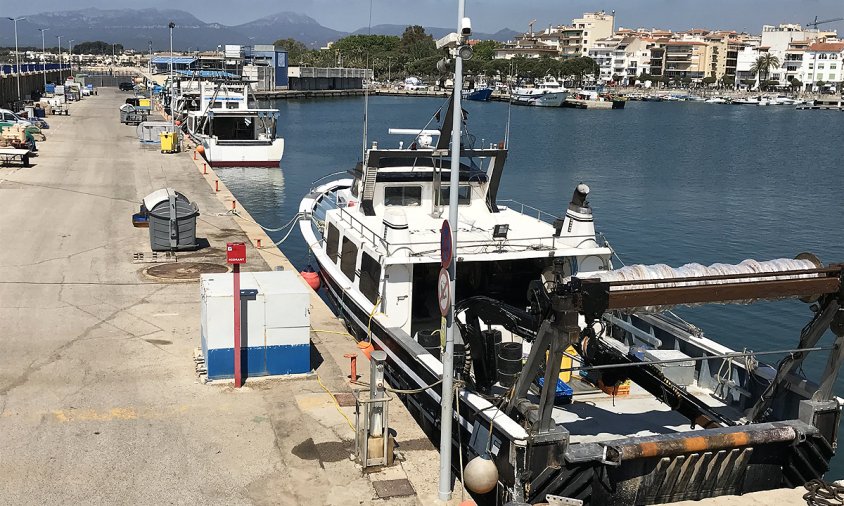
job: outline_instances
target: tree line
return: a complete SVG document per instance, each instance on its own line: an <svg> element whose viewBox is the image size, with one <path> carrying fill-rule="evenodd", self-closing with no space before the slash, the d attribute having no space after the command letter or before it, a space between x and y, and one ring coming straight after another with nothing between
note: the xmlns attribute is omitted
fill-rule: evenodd
<svg viewBox="0 0 844 506"><path fill-rule="evenodd" d="M437 70L437 62L445 56L444 51L437 50L433 37L420 25L407 26L402 36L374 35L352 35L339 39L328 48L310 49L299 41L290 38L275 40L274 45L285 49L288 53L288 63L295 66L338 67L372 68L376 79L401 78L411 75L422 76L433 76L441 74ZM552 58L530 58L518 57L508 60L494 59L495 50L502 46L498 41L486 40L473 44L473 57L464 63L464 70L467 74L484 75L492 77L512 75L521 78L539 78L548 75L580 82L586 75L598 73L598 66L592 58L582 57L560 61Z"/></svg>

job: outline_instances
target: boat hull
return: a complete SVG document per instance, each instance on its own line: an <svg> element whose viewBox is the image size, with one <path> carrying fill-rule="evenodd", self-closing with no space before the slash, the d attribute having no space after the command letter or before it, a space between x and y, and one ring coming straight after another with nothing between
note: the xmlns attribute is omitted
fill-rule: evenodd
<svg viewBox="0 0 844 506"><path fill-rule="evenodd" d="M220 143L216 139L206 137L201 139L201 144L204 149L204 155L210 166L215 167L278 167L283 156L284 148L284 140L279 138L272 141L262 141L248 142L250 141Z"/></svg>
<svg viewBox="0 0 844 506"><path fill-rule="evenodd" d="M491 97L493 90L490 88L484 88L482 89L477 89L463 92L463 99L473 101L489 101Z"/></svg>
<svg viewBox="0 0 844 506"><path fill-rule="evenodd" d="M537 94L514 94L511 99L512 103L516 105L521 105L541 107L561 107L568 96L568 92L551 92L553 93Z"/></svg>
<svg viewBox="0 0 844 506"><path fill-rule="evenodd" d="M569 462L578 456L566 451L566 445L559 443L527 445L511 439L495 426L492 440L497 442L497 455L493 456L500 475L499 491L476 497L479 504L501 504L514 500L531 503L544 502L547 493L579 499L588 505L618 504L640 505L700 499L724 495L735 495L784 487L797 487L810 480L824 476L834 452L832 446L810 426L797 421L774 424L762 424L619 440L616 446L623 452L640 455L619 462ZM344 296L343 285L325 273L330 270L319 264L328 294L353 332L361 337L370 335L374 346L388 352L387 378L395 388L412 389L434 383L440 378L415 359L414 354L397 336L373 319L368 330L369 312ZM455 468L459 470L458 451L462 450L464 464L477 455L467 443L476 431L485 440L490 422L462 403L453 436ZM434 395L400 396L421 427L434 443L439 439L440 388L433 387Z"/></svg>

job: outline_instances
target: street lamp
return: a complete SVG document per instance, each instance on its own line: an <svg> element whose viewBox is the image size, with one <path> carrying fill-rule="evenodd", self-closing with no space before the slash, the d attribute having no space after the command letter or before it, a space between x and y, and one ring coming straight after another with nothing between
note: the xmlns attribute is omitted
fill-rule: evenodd
<svg viewBox="0 0 844 506"><path fill-rule="evenodd" d="M46 90L47 79L46 78L46 54L45 45L44 32L50 29L48 28L37 28L41 32L42 42L42 68L43 72L44 90Z"/></svg>
<svg viewBox="0 0 844 506"><path fill-rule="evenodd" d="M173 43L173 30L175 27L175 23L171 20L168 25L170 34L170 110L171 132L175 132L174 117L174 112L173 108L174 104L174 76Z"/></svg>
<svg viewBox="0 0 844 506"><path fill-rule="evenodd" d="M72 44L76 40L72 39L68 41L69 45L69 67L71 74L72 72Z"/></svg>
<svg viewBox="0 0 844 506"><path fill-rule="evenodd" d="M59 57L59 68L60 76L59 83L63 85L63 68L62 51L62 47L61 42L62 36L57 36L58 41Z"/></svg>
<svg viewBox="0 0 844 506"><path fill-rule="evenodd" d="M17 91L18 101L21 102L20 77L20 73L19 54L18 45L17 22L26 19L25 17L17 17L19 18L8 17L8 19L14 22L15 44L15 55L16 69Z"/></svg>

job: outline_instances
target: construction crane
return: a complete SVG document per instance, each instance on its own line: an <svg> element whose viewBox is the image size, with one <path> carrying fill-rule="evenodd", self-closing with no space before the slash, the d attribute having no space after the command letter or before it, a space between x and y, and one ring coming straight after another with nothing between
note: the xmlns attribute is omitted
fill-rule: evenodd
<svg viewBox="0 0 844 506"><path fill-rule="evenodd" d="M535 18L528 23L529 27L529 32L531 37L535 36L534 35L533 27L534 25L537 21Z"/></svg>
<svg viewBox="0 0 844 506"><path fill-rule="evenodd" d="M838 17L840 18L835 18L824 20L819 21L817 16L815 16L814 21L807 23L807 27L814 27L816 30L818 27L818 25L836 22L844 20L844 18Z"/></svg>

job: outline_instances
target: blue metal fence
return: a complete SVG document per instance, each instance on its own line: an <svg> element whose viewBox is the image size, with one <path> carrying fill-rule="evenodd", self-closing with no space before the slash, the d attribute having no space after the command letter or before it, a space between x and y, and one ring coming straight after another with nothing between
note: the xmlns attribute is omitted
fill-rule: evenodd
<svg viewBox="0 0 844 506"><path fill-rule="evenodd" d="M64 70L68 70L71 68L70 64L46 63L48 64L34 63L28 63L19 65L21 73L40 72L44 70L49 71ZM0 74L17 74L17 66L12 64L8 65L0 65Z"/></svg>

